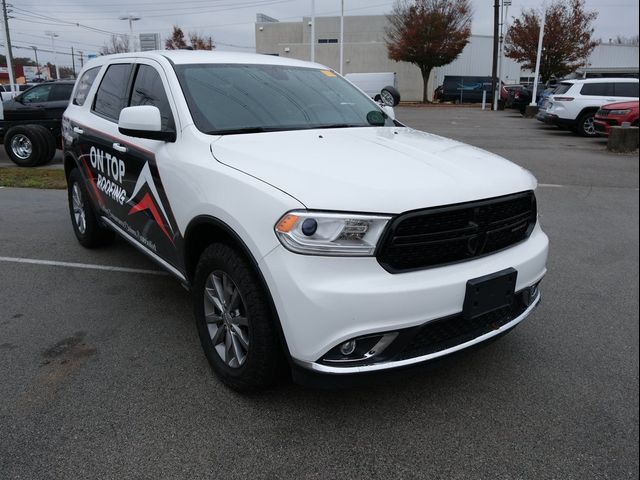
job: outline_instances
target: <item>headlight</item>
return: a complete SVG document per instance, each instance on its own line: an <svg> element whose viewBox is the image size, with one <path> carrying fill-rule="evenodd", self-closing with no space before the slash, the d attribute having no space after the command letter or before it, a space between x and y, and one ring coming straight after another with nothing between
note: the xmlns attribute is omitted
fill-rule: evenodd
<svg viewBox="0 0 640 480"><path fill-rule="evenodd" d="M631 109L620 109L616 110L609 110L609 115L625 115L631 112Z"/></svg>
<svg viewBox="0 0 640 480"><path fill-rule="evenodd" d="M373 256L377 243L387 223L391 217L385 216L307 211L290 211L282 217L275 226L275 232L283 246L291 251L302 254L340 256Z"/></svg>

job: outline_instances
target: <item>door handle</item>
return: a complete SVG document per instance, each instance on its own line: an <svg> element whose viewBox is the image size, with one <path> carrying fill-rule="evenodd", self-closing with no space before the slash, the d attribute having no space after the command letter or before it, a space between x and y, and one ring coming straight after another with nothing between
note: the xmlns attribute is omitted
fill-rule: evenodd
<svg viewBox="0 0 640 480"><path fill-rule="evenodd" d="M127 152L127 147L122 145L121 144L116 142L112 144L113 149L120 152L125 153Z"/></svg>
<svg viewBox="0 0 640 480"><path fill-rule="evenodd" d="M75 127L74 125L73 130L74 132L78 134L83 134L84 132L84 130L78 127Z"/></svg>

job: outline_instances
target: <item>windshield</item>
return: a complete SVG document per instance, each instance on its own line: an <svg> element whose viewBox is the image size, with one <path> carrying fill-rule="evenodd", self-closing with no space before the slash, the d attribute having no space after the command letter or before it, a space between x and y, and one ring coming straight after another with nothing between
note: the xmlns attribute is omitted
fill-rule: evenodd
<svg viewBox="0 0 640 480"><path fill-rule="evenodd" d="M373 126L394 126L393 121L388 117L368 98L346 81L329 70L273 65L217 64L191 64L174 66L196 127L206 134L229 134L319 128L364 127Z"/></svg>

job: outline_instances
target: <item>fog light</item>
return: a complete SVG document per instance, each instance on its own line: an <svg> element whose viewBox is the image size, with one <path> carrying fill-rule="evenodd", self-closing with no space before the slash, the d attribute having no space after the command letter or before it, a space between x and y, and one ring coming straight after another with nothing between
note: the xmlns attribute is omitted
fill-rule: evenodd
<svg viewBox="0 0 640 480"><path fill-rule="evenodd" d="M311 236L315 234L317 230L318 225L316 220L312 218L308 218L303 221L301 229L304 235L309 236Z"/></svg>
<svg viewBox="0 0 640 480"><path fill-rule="evenodd" d="M350 340L340 345L340 353L345 356L351 355L355 350L356 346L356 340Z"/></svg>

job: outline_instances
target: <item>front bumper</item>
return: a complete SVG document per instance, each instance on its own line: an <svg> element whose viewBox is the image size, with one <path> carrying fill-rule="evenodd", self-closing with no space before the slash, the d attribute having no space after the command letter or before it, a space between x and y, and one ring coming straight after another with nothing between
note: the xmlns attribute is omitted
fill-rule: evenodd
<svg viewBox="0 0 640 480"><path fill-rule="evenodd" d="M511 328L528 316L539 300L538 297L526 310L498 329L444 350L399 361L379 361L373 356L368 364L355 366L332 366L321 362L322 357L334 347L356 337L417 327L429 322L458 314L462 311L467 281L512 267L517 270L516 291L521 291L539 282L546 272L548 238L537 225L526 241L500 252L471 261L413 272L392 274L383 269L374 257L346 258L296 255L279 246L263 258L260 264L274 301L292 360L302 368L331 373L357 373L409 365L437 358L486 340Z"/></svg>

